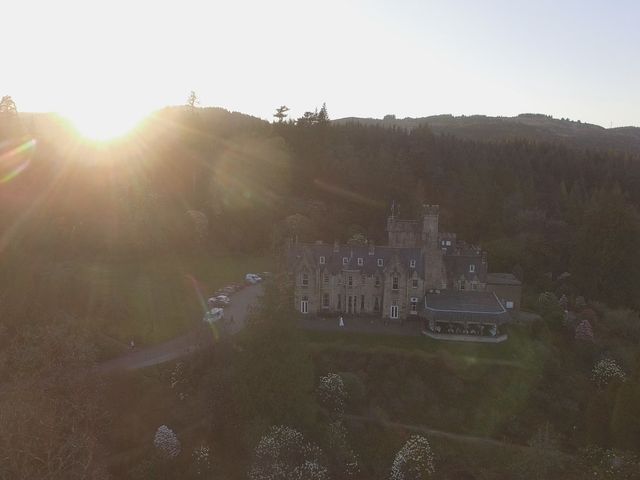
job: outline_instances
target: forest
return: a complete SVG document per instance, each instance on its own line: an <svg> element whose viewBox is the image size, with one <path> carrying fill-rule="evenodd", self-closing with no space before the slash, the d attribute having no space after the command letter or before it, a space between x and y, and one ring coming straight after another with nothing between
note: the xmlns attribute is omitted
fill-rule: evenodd
<svg viewBox="0 0 640 480"><path fill-rule="evenodd" d="M640 156L594 144L590 149L528 139L467 139L432 131L427 124L412 128L331 121L326 106L292 120L281 107L274 123L217 108L171 107L154 113L128 135L105 145L81 139L69 124L54 115L21 113L5 96L0 109L0 454L0 478L389 478L586 478L639 478L640 406L640 302ZM490 271L512 272L525 283L524 307L540 314L541 320L512 328L509 347L494 350L393 344L393 340L331 339L296 329L285 272L277 264L289 241L347 241L357 234L382 245L385 241L384 222L393 201L411 219L425 203L441 205L441 228L488 251ZM188 359L144 372L97 379L91 365L108 355L98 338L97 316L107 323L133 313L114 287L96 293L76 273L75 266L124 265L137 272L176 254L197 260L208 255L273 256L277 279L269 286L246 331ZM459 435L473 435L514 446L512 450L433 437L429 448L399 428L383 428L384 422L425 425ZM430 453L419 458L423 476L400 476L403 458L420 449ZM273 473L269 457L313 466L314 470ZM164 457L154 456L152 442L137 442L154 434ZM171 420L183 442L180 450L173 430L155 430ZM569 322L563 310L576 313Z"/></svg>

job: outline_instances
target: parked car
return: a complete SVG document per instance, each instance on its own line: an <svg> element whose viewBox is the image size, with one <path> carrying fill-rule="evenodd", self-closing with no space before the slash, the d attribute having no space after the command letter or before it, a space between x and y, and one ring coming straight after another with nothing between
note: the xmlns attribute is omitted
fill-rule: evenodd
<svg viewBox="0 0 640 480"><path fill-rule="evenodd" d="M213 298L214 302L213 302L215 307L223 307L227 306L231 304L231 299L226 295L219 295Z"/></svg>
<svg viewBox="0 0 640 480"><path fill-rule="evenodd" d="M245 275L245 281L249 284L255 284L259 283L262 279L259 275L253 273L249 273Z"/></svg>
<svg viewBox="0 0 640 480"><path fill-rule="evenodd" d="M224 309L222 308L212 308L211 310L206 312L204 316L203 321L208 322L206 323L212 324L217 322L224 318Z"/></svg>
<svg viewBox="0 0 640 480"><path fill-rule="evenodd" d="M236 292L236 291L235 287L231 286L224 286L220 291L219 295L227 295L227 296L231 295Z"/></svg>

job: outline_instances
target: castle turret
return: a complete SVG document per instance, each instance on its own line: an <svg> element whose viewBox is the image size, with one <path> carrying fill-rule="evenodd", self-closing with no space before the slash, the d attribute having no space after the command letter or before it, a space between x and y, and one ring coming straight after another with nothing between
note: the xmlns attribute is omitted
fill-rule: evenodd
<svg viewBox="0 0 640 480"><path fill-rule="evenodd" d="M421 238L424 251L425 267L425 290L437 290L443 288L444 269L442 249L438 246L438 235L439 205L423 205L423 212L422 233Z"/></svg>
<svg viewBox="0 0 640 480"><path fill-rule="evenodd" d="M422 241L423 245L430 248L438 248L438 232L439 210L439 205L423 205Z"/></svg>

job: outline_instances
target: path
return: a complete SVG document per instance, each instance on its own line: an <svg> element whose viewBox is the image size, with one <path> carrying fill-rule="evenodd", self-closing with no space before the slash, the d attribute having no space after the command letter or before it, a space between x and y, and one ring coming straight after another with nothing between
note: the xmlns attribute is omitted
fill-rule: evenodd
<svg viewBox="0 0 640 480"><path fill-rule="evenodd" d="M147 367L167 362L188 354L213 343L213 336L210 328L201 322L197 328L185 334L158 345L148 347L104 362L96 367L96 371L100 373L106 373L119 370L133 370ZM225 320L233 318L233 322L226 327L226 333L235 334L245 326L250 307L255 304L257 299L263 291L262 284L247 286L233 295L231 305L225 308Z"/></svg>
<svg viewBox="0 0 640 480"><path fill-rule="evenodd" d="M346 414L345 413L344 418L355 422L372 423L385 427L400 429L404 429L408 431L425 434L434 437L438 437L462 442L492 446L503 448L511 448L521 450L530 450L535 448L527 445L518 444L501 441L486 437L481 437L438 430L419 425L404 424L385 420L367 416ZM574 458L571 454L554 449L554 453L567 459Z"/></svg>

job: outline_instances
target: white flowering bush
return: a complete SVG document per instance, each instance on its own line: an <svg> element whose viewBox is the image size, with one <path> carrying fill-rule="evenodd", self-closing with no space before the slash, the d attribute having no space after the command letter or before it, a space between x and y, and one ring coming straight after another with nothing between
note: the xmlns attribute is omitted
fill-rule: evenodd
<svg viewBox="0 0 640 480"><path fill-rule="evenodd" d="M603 358L594 365L592 372L592 380L600 387L608 385L612 380L617 379L624 382L627 377L621 367L611 358Z"/></svg>
<svg viewBox="0 0 640 480"><path fill-rule="evenodd" d="M181 450L181 445L175 433L170 428L165 425L161 425L157 430L154 439L154 445L157 451L160 456L169 459L177 457Z"/></svg>
<svg viewBox="0 0 640 480"><path fill-rule="evenodd" d="M317 391L319 401L330 413L338 416L343 414L345 407L347 398L347 394L342 377L335 373L329 373L321 378Z"/></svg>
<svg viewBox="0 0 640 480"><path fill-rule="evenodd" d="M259 442L254 452L253 462L249 474L250 480L328 480L328 471L323 454L319 447L307 441L301 433L294 429L287 426L274 426L269 431Z"/></svg>
<svg viewBox="0 0 640 480"><path fill-rule="evenodd" d="M418 435L413 435L398 452L393 462L391 469L390 480L419 480L428 479L435 472L433 452L429 443L425 437Z"/></svg>
<svg viewBox="0 0 640 480"><path fill-rule="evenodd" d="M194 449L192 454L194 466L195 471L197 476L203 476L210 472L211 468L211 452L209 447L205 445L200 445Z"/></svg>

